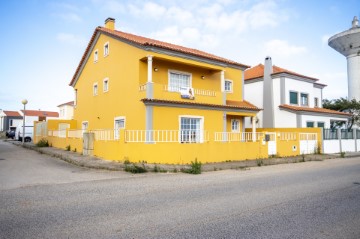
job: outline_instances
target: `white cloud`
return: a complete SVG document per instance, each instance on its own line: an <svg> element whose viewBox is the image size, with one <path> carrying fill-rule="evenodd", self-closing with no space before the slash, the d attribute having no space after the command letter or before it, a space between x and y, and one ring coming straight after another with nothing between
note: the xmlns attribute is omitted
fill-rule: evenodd
<svg viewBox="0 0 360 239"><path fill-rule="evenodd" d="M57 40L64 43L75 44L73 45L84 46L86 43L86 39L84 37L78 36L72 34L66 33L58 33L56 37Z"/></svg>
<svg viewBox="0 0 360 239"><path fill-rule="evenodd" d="M67 13L55 14L55 16L59 17L64 20L68 22L81 22L82 20L82 19L78 14L69 12L70 13Z"/></svg>
<svg viewBox="0 0 360 239"><path fill-rule="evenodd" d="M290 45L287 41L275 39L265 43L265 54L269 55L273 57L288 57L296 55L300 55L305 53L307 52L307 48L303 46L300 46Z"/></svg>
<svg viewBox="0 0 360 239"><path fill-rule="evenodd" d="M116 13L125 13L126 11L125 5L118 1L114 0L92 0L93 3L103 11L107 12Z"/></svg>
<svg viewBox="0 0 360 239"><path fill-rule="evenodd" d="M164 16L167 10L166 8L156 3L151 2L147 2L139 7L135 5L131 4L129 6L130 13L138 17L143 17L143 16L155 18L159 18Z"/></svg>

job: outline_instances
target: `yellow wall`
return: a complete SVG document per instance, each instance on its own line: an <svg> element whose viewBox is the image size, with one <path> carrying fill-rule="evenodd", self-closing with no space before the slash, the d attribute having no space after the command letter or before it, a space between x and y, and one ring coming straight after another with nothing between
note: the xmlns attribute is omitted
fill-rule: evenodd
<svg viewBox="0 0 360 239"><path fill-rule="evenodd" d="M126 158L132 162L140 162L168 164L188 164L195 160L195 158L202 163L210 163L228 161L267 158L267 146L262 144L261 142L248 142L244 143L240 142L225 143L212 141L203 143L184 144L178 143L156 143L152 144L138 143L124 143L120 141L95 141L94 148L94 155L104 159L122 161Z"/></svg>

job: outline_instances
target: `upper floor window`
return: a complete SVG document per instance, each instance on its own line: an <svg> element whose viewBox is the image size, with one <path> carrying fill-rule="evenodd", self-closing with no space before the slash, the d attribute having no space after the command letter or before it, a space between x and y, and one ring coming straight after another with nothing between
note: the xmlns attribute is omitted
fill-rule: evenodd
<svg viewBox="0 0 360 239"><path fill-rule="evenodd" d="M231 80L225 80L225 87L224 85L225 92L233 92L233 81Z"/></svg>
<svg viewBox="0 0 360 239"><path fill-rule="evenodd" d="M104 45L104 57L108 55L109 55L109 42L106 42Z"/></svg>
<svg viewBox="0 0 360 239"><path fill-rule="evenodd" d="M94 96L98 95L98 84L96 83L94 83L93 88L93 94Z"/></svg>
<svg viewBox="0 0 360 239"><path fill-rule="evenodd" d="M298 92L296 92L290 91L290 104L298 105Z"/></svg>
<svg viewBox="0 0 360 239"><path fill-rule="evenodd" d="M318 107L318 98L316 96L314 99L314 107Z"/></svg>
<svg viewBox="0 0 360 239"><path fill-rule="evenodd" d="M177 72L173 71L169 71L169 81L168 90L171 91L176 91L174 92L180 91L181 88L191 88L191 74L187 73Z"/></svg>
<svg viewBox="0 0 360 239"><path fill-rule="evenodd" d="M240 121L235 119L234 118L231 122L231 128L232 132L240 132Z"/></svg>
<svg viewBox="0 0 360 239"><path fill-rule="evenodd" d="M94 62L97 62L98 60L98 50L95 50L94 53Z"/></svg>
<svg viewBox="0 0 360 239"><path fill-rule="evenodd" d="M302 93L301 94L301 105L304 106L308 106L308 94Z"/></svg>
<svg viewBox="0 0 360 239"><path fill-rule="evenodd" d="M107 78L106 77L103 81L103 92L107 92L109 89L109 79Z"/></svg>

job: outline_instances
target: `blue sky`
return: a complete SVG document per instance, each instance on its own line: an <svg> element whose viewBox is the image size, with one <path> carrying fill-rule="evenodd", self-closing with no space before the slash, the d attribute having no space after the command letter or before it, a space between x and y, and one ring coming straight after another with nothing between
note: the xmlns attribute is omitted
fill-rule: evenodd
<svg viewBox="0 0 360 239"><path fill-rule="evenodd" d="M324 90L324 98L330 99L347 96L347 78L346 59L326 44L330 36L350 28L353 17L360 15L360 0L244 0L240 1L230 0L194 0L190 1L166 0L133 1L107 0L80 0L76 1L54 0L9 0L0 2L0 26L1 32L0 45L3 56L0 60L0 109L9 110L18 110L22 108L21 100L25 98L29 101L27 109L57 110L57 105L73 100L73 91L69 84L89 40L95 28L104 25L104 20L108 17L116 18L116 29L205 51L252 66L262 63L267 55L272 56L273 64L302 74L318 78L319 82L329 85Z"/></svg>

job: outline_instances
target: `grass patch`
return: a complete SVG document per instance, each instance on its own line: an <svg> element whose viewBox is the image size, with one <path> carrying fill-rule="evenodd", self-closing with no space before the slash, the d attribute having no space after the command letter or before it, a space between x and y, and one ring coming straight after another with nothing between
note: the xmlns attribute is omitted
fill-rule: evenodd
<svg viewBox="0 0 360 239"><path fill-rule="evenodd" d="M301 155L301 158L299 162L305 162L305 154L303 152Z"/></svg>
<svg viewBox="0 0 360 239"><path fill-rule="evenodd" d="M45 139L41 139L41 140L37 142L36 146L39 147L49 147L49 144L47 140Z"/></svg>
<svg viewBox="0 0 360 239"><path fill-rule="evenodd" d="M258 159L257 161L256 159L257 166L262 167L260 166L264 165L263 160L262 159Z"/></svg>
<svg viewBox="0 0 360 239"><path fill-rule="evenodd" d="M125 164L125 171L128 172L135 174L142 173L146 173L148 171L143 164L142 166L141 166L133 164Z"/></svg>
<svg viewBox="0 0 360 239"><path fill-rule="evenodd" d="M345 152L340 152L340 156L341 158L345 158Z"/></svg>
<svg viewBox="0 0 360 239"><path fill-rule="evenodd" d="M201 174L202 170L202 163L198 161L197 162L197 158L195 158L195 161L191 161L191 168L189 169L182 169L182 172L192 174Z"/></svg>
<svg viewBox="0 0 360 239"><path fill-rule="evenodd" d="M160 167L155 164L154 169L153 167L153 172L158 173L165 173L168 171Z"/></svg>

